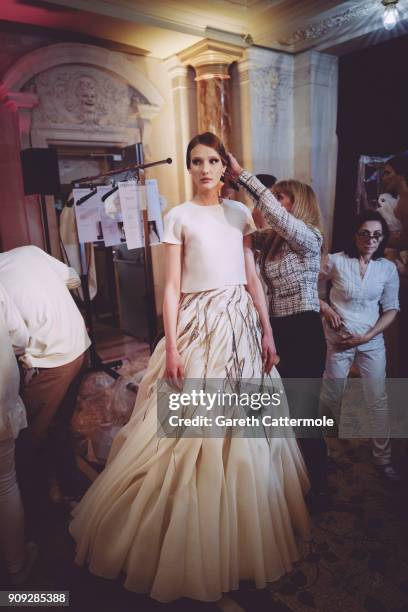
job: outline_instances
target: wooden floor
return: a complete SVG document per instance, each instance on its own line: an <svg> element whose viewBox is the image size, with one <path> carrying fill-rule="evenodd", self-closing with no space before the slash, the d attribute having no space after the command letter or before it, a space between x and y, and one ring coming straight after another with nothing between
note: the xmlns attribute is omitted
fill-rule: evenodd
<svg viewBox="0 0 408 612"><path fill-rule="evenodd" d="M102 361L107 361L128 358L138 354L142 351L150 350L147 342L133 337L124 333L116 327L104 324L100 322L96 322L94 327L96 350Z"/></svg>

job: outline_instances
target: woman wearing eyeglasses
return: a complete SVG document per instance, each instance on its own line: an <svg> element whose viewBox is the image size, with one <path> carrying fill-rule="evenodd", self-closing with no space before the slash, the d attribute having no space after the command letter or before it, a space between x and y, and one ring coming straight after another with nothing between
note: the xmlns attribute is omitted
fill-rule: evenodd
<svg viewBox="0 0 408 612"><path fill-rule="evenodd" d="M383 257L389 234L388 226L380 214L372 210L366 210L357 216L351 229L349 242L344 252L327 255L321 276L332 282L329 298L330 305L321 301L321 309L324 317L327 352L321 403L329 408L337 419L340 415L341 402L350 368L355 360L362 378L365 398L369 411L371 429L381 433L381 437L372 437L372 449L374 460L385 477L391 480L400 480L391 463L391 447L388 433L388 406L385 388L386 358L383 332L393 322L399 309L398 293L399 289L398 273L394 264Z"/></svg>

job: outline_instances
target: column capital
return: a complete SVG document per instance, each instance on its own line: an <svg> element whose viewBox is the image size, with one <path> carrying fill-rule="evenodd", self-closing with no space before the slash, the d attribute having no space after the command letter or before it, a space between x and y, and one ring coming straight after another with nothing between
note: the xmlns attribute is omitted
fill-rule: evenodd
<svg viewBox="0 0 408 612"><path fill-rule="evenodd" d="M333 74L337 74L338 68L338 57L313 50L298 54L294 58L294 82L295 88L302 86L316 85L329 86L333 77Z"/></svg>
<svg viewBox="0 0 408 612"><path fill-rule="evenodd" d="M215 77L229 79L228 69L231 64L241 58L245 48L229 43L221 42L208 39L204 39L178 54L179 59L183 64L193 66L196 72L196 80L201 80Z"/></svg>
<svg viewBox="0 0 408 612"><path fill-rule="evenodd" d="M163 63L166 67L169 73L173 77L187 77L188 73L188 66L186 63L182 63L180 59L176 54L163 61Z"/></svg>
<svg viewBox="0 0 408 612"><path fill-rule="evenodd" d="M14 104L18 114L19 123L20 139L22 149L30 147L30 138L32 119L32 111L39 103L39 98L37 94L30 92L9 92L8 97Z"/></svg>
<svg viewBox="0 0 408 612"><path fill-rule="evenodd" d="M31 110L36 107L39 103L39 98L36 93L28 92L12 92L8 91L8 98L15 104L17 109L27 110Z"/></svg>

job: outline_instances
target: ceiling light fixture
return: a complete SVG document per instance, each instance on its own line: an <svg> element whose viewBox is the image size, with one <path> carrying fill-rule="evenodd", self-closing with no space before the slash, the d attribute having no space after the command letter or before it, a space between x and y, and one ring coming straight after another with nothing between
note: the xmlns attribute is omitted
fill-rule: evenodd
<svg viewBox="0 0 408 612"><path fill-rule="evenodd" d="M397 7L398 0L382 0L382 3L385 8L382 18L383 24L385 29L390 30L394 28L398 21L400 16Z"/></svg>

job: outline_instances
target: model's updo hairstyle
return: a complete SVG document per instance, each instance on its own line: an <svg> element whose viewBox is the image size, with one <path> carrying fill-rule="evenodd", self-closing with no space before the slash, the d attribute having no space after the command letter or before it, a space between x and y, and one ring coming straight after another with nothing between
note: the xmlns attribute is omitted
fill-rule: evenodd
<svg viewBox="0 0 408 612"><path fill-rule="evenodd" d="M189 142L186 153L186 163L187 169L190 169L191 163L191 151L199 144L207 146L214 149L218 154L222 160L223 164L227 166L229 162L226 150L221 140L214 134L210 132L205 132L197 135Z"/></svg>

